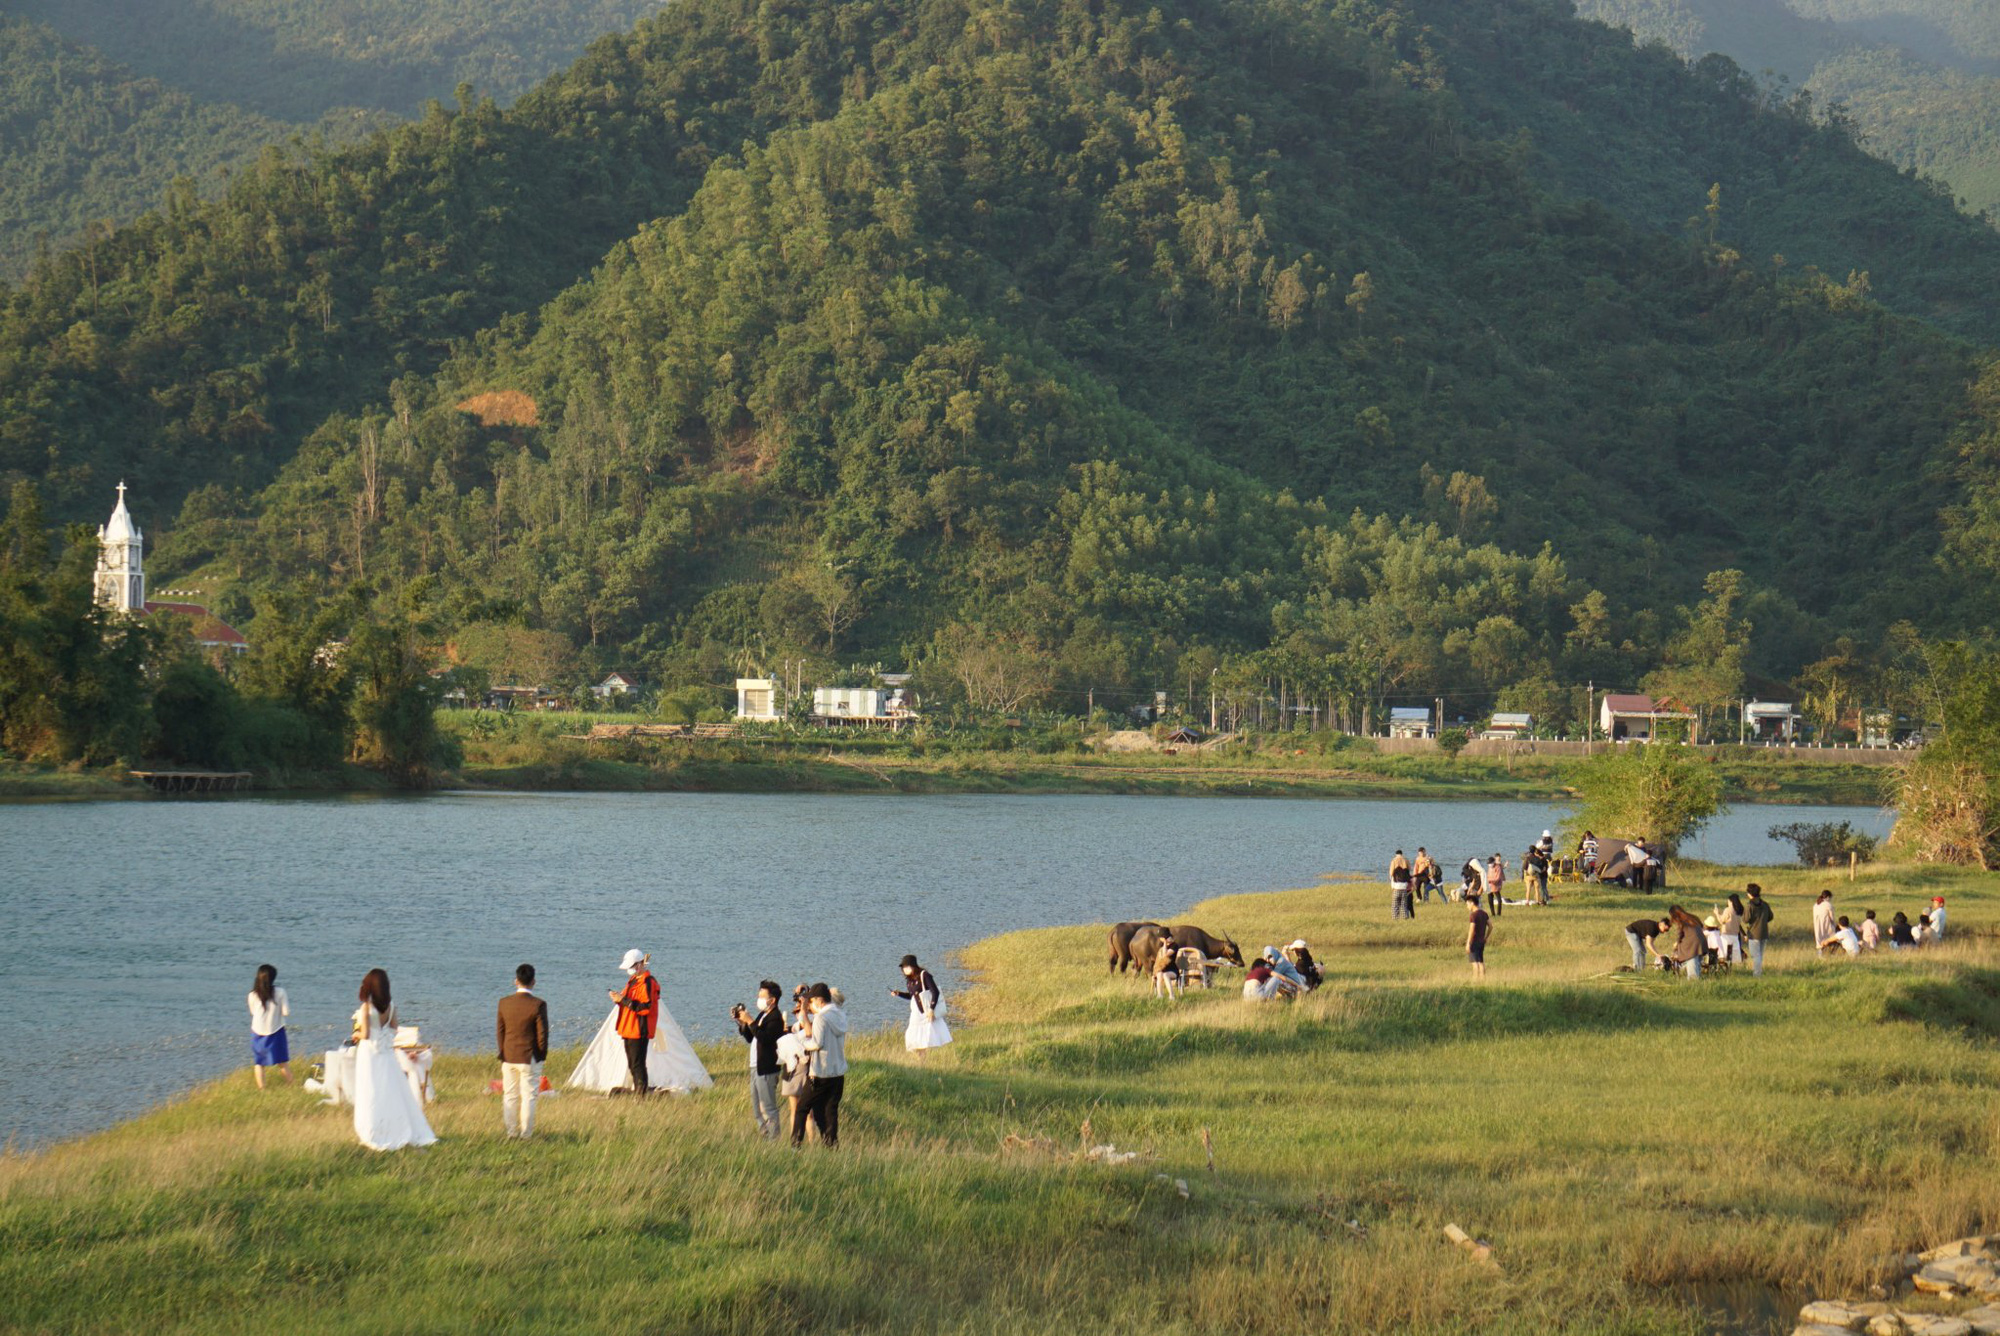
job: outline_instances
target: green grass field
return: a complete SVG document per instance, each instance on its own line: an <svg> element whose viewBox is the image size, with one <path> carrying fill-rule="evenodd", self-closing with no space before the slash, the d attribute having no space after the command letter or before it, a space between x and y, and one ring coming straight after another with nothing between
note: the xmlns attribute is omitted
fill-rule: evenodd
<svg viewBox="0 0 2000 1336"><path fill-rule="evenodd" d="M767 1145L750 1134L739 1045L707 1051L716 1090L647 1104L568 1096L546 1102L536 1143L503 1142L484 1059L441 1058L435 1148L380 1156L356 1146L347 1117L290 1088L257 1094L245 1072L101 1135L0 1161L0 1329L33 1332L694 1331L1691 1333L1708 1329L1692 1298L1859 1294L1874 1257L2000 1225L2000 881L1982 874L1886 866L1835 886L1842 911L1913 909L1937 887L1952 900L1952 942L1932 952L1822 962L1802 944L1814 879L1765 869L1780 922L1765 977L1682 981L1620 973L1623 923L1660 902L1617 891L1565 892L1553 908L1509 910L1499 921L1483 986L1468 980L1458 907L1421 906L1415 924L1390 924L1384 888L1347 884L1205 902L1184 916L1256 948L1303 934L1329 964L1330 985L1294 1006L1245 1005L1233 988L1163 1003L1137 977L1105 975L1102 926L1020 931L964 952L981 983L958 1002L957 1044L919 1066L886 1034L857 1042L838 1152ZM1701 910L1745 872L1685 866L1672 897ZM1498 1270L1483 1268L1441 1238L1449 1222L1493 1242ZM1142 1156L1113 1168L1080 1156L1102 1142Z"/></svg>

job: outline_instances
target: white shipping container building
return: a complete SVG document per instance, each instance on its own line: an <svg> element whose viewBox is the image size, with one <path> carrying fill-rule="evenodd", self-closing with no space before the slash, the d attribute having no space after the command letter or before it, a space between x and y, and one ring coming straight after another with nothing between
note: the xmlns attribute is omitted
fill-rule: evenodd
<svg viewBox="0 0 2000 1336"><path fill-rule="evenodd" d="M888 693L878 688L815 688L813 694L813 712L816 717L832 719L885 720L889 718Z"/></svg>

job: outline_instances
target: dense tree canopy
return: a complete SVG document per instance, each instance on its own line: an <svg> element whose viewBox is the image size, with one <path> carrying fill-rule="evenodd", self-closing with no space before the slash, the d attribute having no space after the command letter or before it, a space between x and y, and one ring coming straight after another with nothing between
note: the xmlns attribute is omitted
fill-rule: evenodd
<svg viewBox="0 0 2000 1336"><path fill-rule="evenodd" d="M1726 65L1688 67L1536 1L1347 0L1325 12L1274 0L1199 0L1153 8L1060 1L858 0L838 7L687 0L505 109L471 100L345 150L268 156L212 204L182 195L134 226L42 265L0 308L0 469L45 479L56 515L94 515L113 469L131 469L141 496L186 502L157 532L156 570L274 609L275 591L422 590L424 636L517 659L639 667L672 684L789 656L927 664L1002 698L1072 701L1195 681L1270 683L1295 706L1365 723L1393 699L1531 700L1564 714L1579 679L1633 683L1655 667L1710 670L1700 692L1789 678L1848 629L1870 637L1912 611L1945 626L1973 607L1965 580L1935 562L1981 356L1933 321L1984 334L2000 279L2000 239Z"/></svg>

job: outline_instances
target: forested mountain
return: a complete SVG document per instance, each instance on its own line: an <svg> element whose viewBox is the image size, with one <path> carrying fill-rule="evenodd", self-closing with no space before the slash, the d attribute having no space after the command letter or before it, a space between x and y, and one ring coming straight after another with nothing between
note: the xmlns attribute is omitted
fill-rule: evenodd
<svg viewBox="0 0 2000 1336"><path fill-rule="evenodd" d="M1715 51L1759 78L1768 72L1826 105L1840 105L1870 149L1896 163L1947 183L1973 210L2000 213L2000 32L2000 6L1989 0L1576 0L1579 14L1632 29L1642 40L1663 42L1692 60Z"/></svg>
<svg viewBox="0 0 2000 1336"><path fill-rule="evenodd" d="M129 219L159 204L175 178L210 180L219 169L252 159L262 145L279 142L304 128L229 104L205 102L156 79L142 77L38 23L0 14L0 83L9 113L0 124L0 274L22 274L39 248L71 245L93 226ZM383 119L352 110L331 115L317 128L335 140L355 138Z"/></svg>
<svg viewBox="0 0 2000 1336"><path fill-rule="evenodd" d="M484 95L507 101L569 63L598 35L626 30L635 20L660 8L661 0L0 0L0 10L36 19L141 75L176 87L203 102L232 104L292 123L311 123L331 111L356 107L414 116L431 98L449 99L456 85L470 82Z"/></svg>
<svg viewBox="0 0 2000 1336"><path fill-rule="evenodd" d="M659 0L311 0L0 0L0 78L8 114L0 122L0 277L19 277L41 244L70 247L91 227L124 222L160 204L172 182L186 176L205 194L219 188L222 172L252 162L265 147L305 135L340 144L421 110L426 99L451 100L456 86L470 82L484 95L507 100L571 61L599 34L625 29Z"/></svg>
<svg viewBox="0 0 2000 1336"><path fill-rule="evenodd" d="M1074 0L857 0L839 6L684 0L519 101L438 112L346 151L268 157L212 204L185 197L109 239L41 266L0 311L0 468L41 479L61 513L94 520L118 471L158 506L189 496L176 523L153 522L161 577L254 589L368 583L429 590L444 626L511 621L673 680L795 647L834 659L993 656L1080 688L1189 679L1219 651L1266 650L1312 690L1555 692L1555 683L1701 669L1751 622L1758 670L1789 675L1841 630L1966 616L1966 585L1936 565L1940 511L1962 501L1954 466L2000 292L2000 237L1723 65L1692 69L1543 0L1343 0L1329 12L1277 0L1190 0L1139 7Z"/></svg>

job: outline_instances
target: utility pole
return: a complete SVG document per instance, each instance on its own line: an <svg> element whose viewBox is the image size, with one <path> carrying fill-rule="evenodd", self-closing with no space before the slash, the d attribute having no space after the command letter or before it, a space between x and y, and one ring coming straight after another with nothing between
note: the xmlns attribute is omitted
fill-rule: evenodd
<svg viewBox="0 0 2000 1336"><path fill-rule="evenodd" d="M1586 755L1591 755L1594 744L1594 729L1595 719L1594 696L1594 678L1587 683L1585 720L1586 724Z"/></svg>
<svg viewBox="0 0 2000 1336"><path fill-rule="evenodd" d="M1444 703L1442 698L1435 698L1434 702L1437 722L1435 735L1440 737L1444 729Z"/></svg>
<svg viewBox="0 0 2000 1336"><path fill-rule="evenodd" d="M1211 694L1209 725L1209 730L1212 735L1217 731L1217 701L1214 683L1214 678L1219 669L1212 669L1210 678Z"/></svg>

